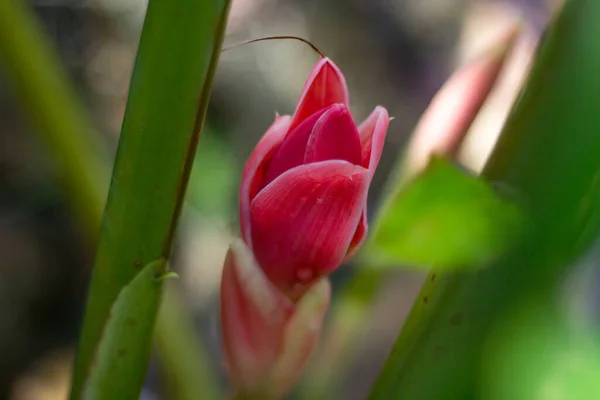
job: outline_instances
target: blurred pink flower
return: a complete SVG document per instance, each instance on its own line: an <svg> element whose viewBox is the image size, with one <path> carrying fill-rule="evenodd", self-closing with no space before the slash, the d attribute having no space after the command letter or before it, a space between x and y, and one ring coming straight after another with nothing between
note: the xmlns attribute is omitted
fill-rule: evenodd
<svg viewBox="0 0 600 400"><path fill-rule="evenodd" d="M419 120L407 149L405 162L403 166L405 175L410 176L424 168L432 155L454 156L459 150L463 143L473 122L477 118L497 83L500 76L505 70L505 64L518 39L521 32L521 23L512 23L507 26L498 37L493 40L491 46L478 57L455 71L434 96L429 105ZM506 104L506 114L511 104ZM522 74L524 76L525 66L522 66Z"/></svg>

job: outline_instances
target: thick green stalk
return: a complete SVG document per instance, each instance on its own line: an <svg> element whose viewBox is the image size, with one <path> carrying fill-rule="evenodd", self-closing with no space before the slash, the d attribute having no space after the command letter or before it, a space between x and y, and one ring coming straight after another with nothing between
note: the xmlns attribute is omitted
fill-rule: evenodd
<svg viewBox="0 0 600 400"><path fill-rule="evenodd" d="M557 287L573 262L587 250L600 231L600 179L598 173L600 169L600 115L597 111L600 100L600 5L597 0L567 0L563 10L546 35L527 83L507 123L497 146L483 173L484 178L511 189L523 203L531 218L531 235L516 249L486 269L473 273L431 274L421 292L386 364L371 394L370 399L466 399L481 398L482 385L480 372L483 368L486 340L493 334L494 324L513 311L536 302L552 302Z"/></svg>
<svg viewBox="0 0 600 400"><path fill-rule="evenodd" d="M60 163L64 184L71 192L71 199L78 217L88 229L90 242L96 242L108 188L109 176L107 164L91 143L95 133L86 112L81 105L53 47L31 11L21 0L7 0L0 3L0 60L17 93L21 96L25 107L37 123L38 131ZM177 399L191 398L197 387L202 387L204 393L211 393L205 398L214 398L214 379L208 369L203 366L204 353L193 332L193 327L186 323L188 316L183 313L179 300L171 287L167 286L163 305L157 323L156 334L159 354L163 360L168 360L170 389L178 395ZM41 64L45 68L37 68Z"/></svg>
<svg viewBox="0 0 600 400"><path fill-rule="evenodd" d="M221 47L229 2L225 0L181 0L177 1L150 0L147 11L134 70L99 242L83 327L76 359L71 398L79 398L112 304L122 288L128 284L144 265L161 258L169 259L174 231L178 220L197 143L204 120L213 77Z"/></svg>

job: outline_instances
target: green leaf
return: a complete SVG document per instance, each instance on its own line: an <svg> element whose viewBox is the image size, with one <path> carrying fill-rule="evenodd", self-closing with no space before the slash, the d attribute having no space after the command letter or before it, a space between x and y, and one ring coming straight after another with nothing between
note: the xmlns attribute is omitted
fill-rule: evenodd
<svg viewBox="0 0 600 400"><path fill-rule="evenodd" d="M600 393L600 350L597 339L598 332L569 326L552 308L534 301L513 312L496 324L485 347L482 374L486 383L482 389L485 400L543 400L547 399L568 400L586 400L594 397L593 393Z"/></svg>
<svg viewBox="0 0 600 400"><path fill-rule="evenodd" d="M242 169L237 163L233 154L221 138L211 131L207 132L205 127L199 146L190 177L190 185L187 196L188 201L197 208L200 213L221 218L228 221L236 209L236 203L228 200L236 198L238 171Z"/></svg>
<svg viewBox="0 0 600 400"><path fill-rule="evenodd" d="M371 265L382 267L405 265L437 269L470 268L483 265L501 254L515 241L522 225L522 215L515 204L499 196L494 189L483 180L468 174L454 164L440 157L433 157L425 170L392 196L380 215L372 237L366 248L365 257Z"/></svg>
<svg viewBox="0 0 600 400"><path fill-rule="evenodd" d="M145 266L128 285L122 289L112 307L98 347L97 351L84 391L84 400L121 399L135 399L139 397L139 392L145 378L151 348L156 317L156 310L160 302L164 278L172 275L167 269L166 259L160 259Z"/></svg>
<svg viewBox="0 0 600 400"><path fill-rule="evenodd" d="M596 0L567 0L542 41L525 86L510 115L482 175L486 179L509 187L527 201L527 235L507 253L486 268L475 273L450 272L430 274L370 395L369 400L401 398L405 400L456 399L482 399L482 390L491 384L482 375L488 343L500 321L516 310L532 307L526 301L532 298L541 305L556 309L557 289L581 256L588 250L600 233L598 177L600 166L600 115L597 111L600 99L600 2ZM526 349L532 354L545 352L542 345L534 349ZM536 343L544 342L545 337L540 333ZM571 399L578 393L567 393L565 399ZM505 384L514 384L514 379L507 379Z"/></svg>

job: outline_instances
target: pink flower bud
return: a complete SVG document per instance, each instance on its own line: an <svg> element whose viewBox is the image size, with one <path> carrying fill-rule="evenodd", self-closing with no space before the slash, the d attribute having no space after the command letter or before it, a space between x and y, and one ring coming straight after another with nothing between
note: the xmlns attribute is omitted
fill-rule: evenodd
<svg viewBox="0 0 600 400"><path fill-rule="evenodd" d="M389 122L388 113L383 107L377 107L362 125L357 127L348 108L348 95L344 77L335 64L324 57L315 66L306 83L294 116L277 116L250 156L244 170L240 193L240 217L243 237L269 280L290 297L295 298L321 277L330 273L359 248L367 235L366 205L368 188L380 158Z"/></svg>
<svg viewBox="0 0 600 400"><path fill-rule="evenodd" d="M243 242L239 241L232 244L225 261L221 285L221 316L223 344L231 378L238 392L250 397L261 398L278 398L287 392L299 376L318 338L324 315L329 304L330 286L326 278L319 280L295 303L275 287L266 277Z"/></svg>
<svg viewBox="0 0 600 400"><path fill-rule="evenodd" d="M454 72L436 94L430 104L421 117L415 131L407 152L407 173L412 174L424 168L433 154L453 155L461 145L470 127L482 108L502 72L507 57L514 46L520 32L520 25L513 24L498 38L494 42L492 47L476 59Z"/></svg>

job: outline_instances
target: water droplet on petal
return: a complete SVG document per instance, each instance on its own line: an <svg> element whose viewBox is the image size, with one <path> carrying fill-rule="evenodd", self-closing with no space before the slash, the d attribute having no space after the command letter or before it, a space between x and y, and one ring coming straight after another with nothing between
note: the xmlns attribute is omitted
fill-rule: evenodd
<svg viewBox="0 0 600 400"><path fill-rule="evenodd" d="M311 280L309 279L313 278L314 274L313 270L312 270L308 268L300 268L302 269L298 269L296 274L299 280L304 281Z"/></svg>

